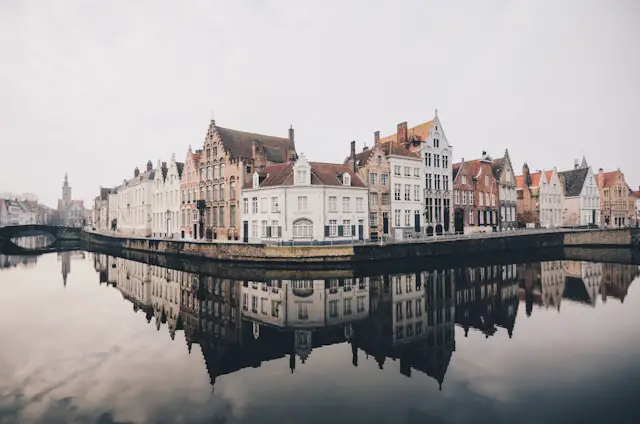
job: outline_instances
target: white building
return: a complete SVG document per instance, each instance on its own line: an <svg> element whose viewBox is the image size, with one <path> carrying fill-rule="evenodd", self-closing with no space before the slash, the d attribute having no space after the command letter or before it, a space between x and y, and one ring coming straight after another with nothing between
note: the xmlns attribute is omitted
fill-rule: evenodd
<svg viewBox="0 0 640 424"><path fill-rule="evenodd" d="M452 148L445 135L436 111L435 118L427 122L411 128L407 128L407 123L403 122L397 125L397 133L381 139L380 143L394 143L410 151L420 153L423 165L423 173L425 182L423 227L427 235L450 233L454 232L452 205L453 197Z"/></svg>
<svg viewBox="0 0 640 424"><path fill-rule="evenodd" d="M123 184L117 188L118 205L117 222L117 230L122 233L131 235L144 236L151 236L153 189L153 184L156 170L154 170L151 161L148 161L146 169L144 173L140 173L139 169L136 167L134 171L134 177L129 180L125 180Z"/></svg>
<svg viewBox="0 0 640 424"><path fill-rule="evenodd" d="M492 167L495 177L499 185L499 194L498 198L499 204L499 212L498 227L500 231L517 229L517 219L516 212L517 202L516 179L515 175L508 151L509 150L505 150L505 154L503 158L493 160Z"/></svg>
<svg viewBox="0 0 640 424"><path fill-rule="evenodd" d="M267 241L276 242L310 242L314 241L339 242L369 238L366 222L368 216L367 187L353 172L348 165L309 162L301 155L295 162L268 166L254 173L252 180L246 183L242 191L242 214L244 241L257 242Z"/></svg>
<svg viewBox="0 0 640 424"><path fill-rule="evenodd" d="M94 203L92 211L92 226L98 230L105 230L109 229L110 225L109 204L109 197L112 189L108 188L100 187L100 194L94 199Z"/></svg>
<svg viewBox="0 0 640 424"><path fill-rule="evenodd" d="M426 231L422 225L424 208L423 198L425 187L424 170L419 152L412 152L394 143L388 143L386 147L387 157L390 169L390 208L393 219L392 223L393 235L396 240L410 239L414 234Z"/></svg>
<svg viewBox="0 0 640 424"><path fill-rule="evenodd" d="M599 225L601 221L601 213L600 192L591 167L589 167L584 157L582 163L580 166L576 159L573 170L560 172L559 177L563 187L564 192L563 213L563 225L568 226L583 226L591 224Z"/></svg>
<svg viewBox="0 0 640 424"><path fill-rule="evenodd" d="M0 199L0 226L26 225L38 223L37 204L34 205L33 202L22 201L18 201L7 199Z"/></svg>
<svg viewBox="0 0 640 424"><path fill-rule="evenodd" d="M560 181L556 168L552 170L542 172L540 178L539 204L540 216L540 227L544 228L559 227L563 225L562 219L563 211L564 186Z"/></svg>
<svg viewBox="0 0 640 424"><path fill-rule="evenodd" d="M154 237L162 237L179 238L181 230L180 213L180 183L184 164L175 161L175 154L172 154L169 164L158 161L153 183L152 227L152 233Z"/></svg>

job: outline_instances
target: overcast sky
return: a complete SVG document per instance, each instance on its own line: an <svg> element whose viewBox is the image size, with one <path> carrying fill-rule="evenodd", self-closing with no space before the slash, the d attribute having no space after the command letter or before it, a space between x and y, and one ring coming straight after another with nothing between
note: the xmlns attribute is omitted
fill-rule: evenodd
<svg viewBox="0 0 640 424"><path fill-rule="evenodd" d="M189 145L201 147L212 112L219 126L286 137L290 123L295 128L297 150L315 161L342 161L348 153L350 140L371 145L375 129L388 136L402 120L414 125L432 119L436 107L449 141L454 145L454 160L478 158L483 150L500 157L508 147L517 170L526 159L532 170L557 166L559 170L571 167L574 159L584 154L595 169L621 167L633 188L640 184L639 152L640 84L640 1L631 0L376 1L372 0L272 1L77 0L1 0L0 5L0 191L33 192L52 207L59 196L64 173L68 172L74 198L93 199L100 185L113 186L132 176L134 167L143 167L147 160L168 159L173 151L183 161Z"/></svg>

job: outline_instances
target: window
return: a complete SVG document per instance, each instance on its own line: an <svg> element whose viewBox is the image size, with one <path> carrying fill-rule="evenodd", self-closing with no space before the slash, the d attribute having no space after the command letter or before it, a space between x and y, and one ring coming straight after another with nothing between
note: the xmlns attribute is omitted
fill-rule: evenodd
<svg viewBox="0 0 640 424"><path fill-rule="evenodd" d="M456 190L454 196L455 200L455 204L457 204L459 205L461 201L459 200L461 199L460 192L459 190ZM466 201L466 197L465 195L465 199Z"/></svg>
<svg viewBox="0 0 640 424"><path fill-rule="evenodd" d="M406 317L408 318L412 318L413 316L413 303L411 300L407 300L406 303Z"/></svg>
<svg viewBox="0 0 640 424"><path fill-rule="evenodd" d="M394 199L397 200L401 200L401 185L399 184L394 184Z"/></svg>
<svg viewBox="0 0 640 424"><path fill-rule="evenodd" d="M257 214L258 212L258 201L257 197L253 197L252 200L252 212L253 214Z"/></svg>
<svg viewBox="0 0 640 424"><path fill-rule="evenodd" d="M271 232L270 236L275 238L276 237L281 237L281 234L279 234L279 224L278 220L272 220L271 223Z"/></svg>
<svg viewBox="0 0 640 424"><path fill-rule="evenodd" d="M404 176L410 177L411 175L411 168L407 166L405 166L404 169Z"/></svg>
<svg viewBox="0 0 640 424"><path fill-rule="evenodd" d="M490 194L491 198L491 204L494 208L496 206L496 202L495 193L492 193Z"/></svg>
<svg viewBox="0 0 640 424"><path fill-rule="evenodd" d="M389 205L390 203L390 197L389 193L383 193L382 196L382 205Z"/></svg>
<svg viewBox="0 0 640 424"><path fill-rule="evenodd" d="M484 177L484 181L485 187L488 187L489 185L489 179L488 175L485 175Z"/></svg>
<svg viewBox="0 0 640 424"><path fill-rule="evenodd" d="M338 316L338 300L332 300L330 301L329 302L329 314L330 318L337 318Z"/></svg>
<svg viewBox="0 0 640 424"><path fill-rule="evenodd" d="M370 193L369 196L369 202L370 206L378 206L378 193Z"/></svg>
<svg viewBox="0 0 640 424"><path fill-rule="evenodd" d="M420 168L414 168L414 177L420 177Z"/></svg>
<svg viewBox="0 0 640 424"><path fill-rule="evenodd" d="M467 192L469 193L469 205L473 205L474 204L474 200L473 193L472 191Z"/></svg>
<svg viewBox="0 0 640 424"><path fill-rule="evenodd" d="M278 318L280 314L279 313L280 309L281 301L272 300L271 305L271 316L275 318Z"/></svg>
<svg viewBox="0 0 640 424"><path fill-rule="evenodd" d="M402 302L398 302L397 304L396 302L396 320L401 320L403 319Z"/></svg>
<svg viewBox="0 0 640 424"><path fill-rule="evenodd" d="M442 166L443 168L447 168L449 167L449 163L448 156L444 155L443 154L442 161Z"/></svg>
<svg viewBox="0 0 640 424"><path fill-rule="evenodd" d="M420 186L418 185L414 185L414 201L420 202Z"/></svg>
<svg viewBox="0 0 640 424"><path fill-rule="evenodd" d="M434 176L435 190L439 190L441 189L440 178L441 176L437 174Z"/></svg>
<svg viewBox="0 0 640 424"><path fill-rule="evenodd" d="M462 178L462 184L465 185L467 184L467 179L465 175L463 175Z"/></svg>
<svg viewBox="0 0 640 424"><path fill-rule="evenodd" d="M260 202L260 209L261 213L266 213L268 212L267 199L266 197L261 197Z"/></svg>
<svg viewBox="0 0 640 424"><path fill-rule="evenodd" d="M404 189L404 200L406 201L410 201L411 199L411 185L407 184L405 184Z"/></svg>
<svg viewBox="0 0 640 424"><path fill-rule="evenodd" d="M232 177L230 180L230 198L231 200L235 200L236 198L236 183L234 178Z"/></svg>
<svg viewBox="0 0 640 424"><path fill-rule="evenodd" d="M481 192L478 193L478 197L479 203L478 201L478 206L483 206L483 193Z"/></svg>
<svg viewBox="0 0 640 424"><path fill-rule="evenodd" d="M375 173L371 172L370 174L369 172L369 184L372 185L376 185L377 183L377 173Z"/></svg>
<svg viewBox="0 0 640 424"><path fill-rule="evenodd" d="M278 197L272 197L271 200L271 212L275 213L279 212L279 210Z"/></svg>
<svg viewBox="0 0 640 424"><path fill-rule="evenodd" d="M439 168L440 166L440 155L438 154L434 154L434 166L435 168Z"/></svg>
<svg viewBox="0 0 640 424"><path fill-rule="evenodd" d="M411 211L409 210L405 210L404 212L405 222L405 226L410 226L412 225L411 220Z"/></svg>
<svg viewBox="0 0 640 424"><path fill-rule="evenodd" d="M220 184L220 199L221 201L225 200L224 191L224 184Z"/></svg>
<svg viewBox="0 0 640 424"><path fill-rule="evenodd" d="M381 185L386 186L388 185L388 174L380 174Z"/></svg>
<svg viewBox="0 0 640 424"><path fill-rule="evenodd" d="M422 316L423 311L422 310L422 299L415 299L415 313L416 317L418 317Z"/></svg>
<svg viewBox="0 0 640 424"><path fill-rule="evenodd" d="M358 296L357 299L357 313L361 313L365 311L365 296Z"/></svg>
<svg viewBox="0 0 640 424"><path fill-rule="evenodd" d="M249 205L248 198L244 197L246 198L243 198L243 214L247 215L249 212Z"/></svg>
<svg viewBox="0 0 640 424"><path fill-rule="evenodd" d="M350 213L351 211L351 204L350 202L351 198L349 197L344 197L342 198L343 208L343 212Z"/></svg>
<svg viewBox="0 0 640 424"><path fill-rule="evenodd" d="M490 197L488 192L486 192L485 195L485 204L486 206L490 206L491 205L490 201Z"/></svg>
<svg viewBox="0 0 640 424"><path fill-rule="evenodd" d="M425 164L427 167L431 167L432 162L431 157L432 159L432 154L430 153L426 153L425 158Z"/></svg>
<svg viewBox="0 0 640 424"><path fill-rule="evenodd" d="M397 176L401 175L401 166L399 165L394 165L394 175L398 175Z"/></svg>
<svg viewBox="0 0 640 424"><path fill-rule="evenodd" d="M427 190L431 190L432 188L432 174L426 174L425 180L426 184L426 188Z"/></svg>
<svg viewBox="0 0 640 424"><path fill-rule="evenodd" d="M343 173L343 185L348 186L352 185L351 184L351 182L350 178L351 178L349 174L345 173L344 175Z"/></svg>
<svg viewBox="0 0 640 424"><path fill-rule="evenodd" d="M351 315L352 313L352 300L351 298L347 298L345 299L344 300L344 315Z"/></svg>
<svg viewBox="0 0 640 424"><path fill-rule="evenodd" d="M230 208L230 227L235 227L236 221L236 207L235 205L231 205Z"/></svg>
<svg viewBox="0 0 640 424"><path fill-rule="evenodd" d="M329 236L332 237L336 237L338 233L337 222L337 220L333 219L331 220L329 220Z"/></svg>
<svg viewBox="0 0 640 424"><path fill-rule="evenodd" d="M400 225L400 218L401 212L399 209L395 209L397 210L394 210L394 226L399 227Z"/></svg>
<svg viewBox="0 0 640 424"><path fill-rule="evenodd" d="M370 227L373 228L377 228L378 224L378 216L377 212L371 212L369 213Z"/></svg>
<svg viewBox="0 0 640 424"><path fill-rule="evenodd" d="M350 220L343 220L343 235L346 237L350 237L352 236L352 232L351 229L352 229L351 225Z"/></svg>
<svg viewBox="0 0 640 424"><path fill-rule="evenodd" d="M252 312L257 313L258 311L258 300L257 296L252 296Z"/></svg>
<svg viewBox="0 0 640 424"><path fill-rule="evenodd" d="M436 138L434 138L434 147L439 148L439 142L440 140Z"/></svg>
<svg viewBox="0 0 640 424"><path fill-rule="evenodd" d="M221 206L219 209L219 226L225 227L225 220L224 207Z"/></svg>
<svg viewBox="0 0 640 424"><path fill-rule="evenodd" d="M261 236L262 238L266 238L267 237L267 233L268 221L266 220L262 220L261 223Z"/></svg>
<svg viewBox="0 0 640 424"><path fill-rule="evenodd" d="M443 189L444 191L448 191L449 189L449 176L447 175L443 175Z"/></svg>
<svg viewBox="0 0 640 424"><path fill-rule="evenodd" d="M293 238L313 238L313 225L311 221L307 219L302 218L294 221L293 224Z"/></svg>
<svg viewBox="0 0 640 424"><path fill-rule="evenodd" d="M362 212L364 211L363 204L363 198L361 197L357 197L356 200L356 211L358 212Z"/></svg>
<svg viewBox="0 0 640 424"><path fill-rule="evenodd" d="M307 209L307 196L298 196L298 211L306 211Z"/></svg>
<svg viewBox="0 0 640 424"><path fill-rule="evenodd" d="M337 212L337 197L335 196L329 196L329 212Z"/></svg>
<svg viewBox="0 0 640 424"><path fill-rule="evenodd" d="M308 304L306 303L299 303L298 306L298 319L303 320L308 320Z"/></svg>

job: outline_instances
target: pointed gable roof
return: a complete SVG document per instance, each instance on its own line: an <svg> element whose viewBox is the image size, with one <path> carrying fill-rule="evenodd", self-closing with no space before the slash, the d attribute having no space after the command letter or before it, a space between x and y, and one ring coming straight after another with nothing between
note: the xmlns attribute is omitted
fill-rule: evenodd
<svg viewBox="0 0 640 424"><path fill-rule="evenodd" d="M408 139L410 140L425 141L428 137L432 127L434 126L435 119L431 120L410 128L408 128ZM397 132L388 136L384 137L380 139L380 143L397 143Z"/></svg>
<svg viewBox="0 0 640 424"><path fill-rule="evenodd" d="M290 143L289 138L285 138L247 132L216 126L216 131L222 142L225 149L233 159L246 158L252 158L252 146L254 141L257 141L263 145L266 151L267 159L272 162L283 163L288 161L287 153Z"/></svg>
<svg viewBox="0 0 640 424"><path fill-rule="evenodd" d="M605 172L596 174L596 179L597 183L600 188L609 188L614 185L618 178L619 171L613 171L609 172Z"/></svg>
<svg viewBox="0 0 640 424"><path fill-rule="evenodd" d="M528 188L536 188L540 186L540 182L542 174L540 171L538 172L529 174L531 178L531 184ZM516 177L516 185L518 189L522 189L526 188L526 185L524 179L524 175L520 175Z"/></svg>
<svg viewBox="0 0 640 424"><path fill-rule="evenodd" d="M580 168L567 171L559 172L558 175L562 184L564 189L564 193L566 197L575 197L580 196L590 168L586 168Z"/></svg>
<svg viewBox="0 0 640 424"><path fill-rule="evenodd" d="M385 143L384 146L384 151L386 155L393 155L416 159L420 160L421 156L418 152L411 151L400 145L396 143Z"/></svg>

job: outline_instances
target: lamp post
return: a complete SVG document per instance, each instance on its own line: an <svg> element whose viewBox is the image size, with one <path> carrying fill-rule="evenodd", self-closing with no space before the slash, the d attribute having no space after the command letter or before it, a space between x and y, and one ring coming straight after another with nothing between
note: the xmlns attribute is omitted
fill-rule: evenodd
<svg viewBox="0 0 640 424"><path fill-rule="evenodd" d="M167 209L166 214L167 228L166 237L169 238L169 231L170 215L170 211L171 210Z"/></svg>

